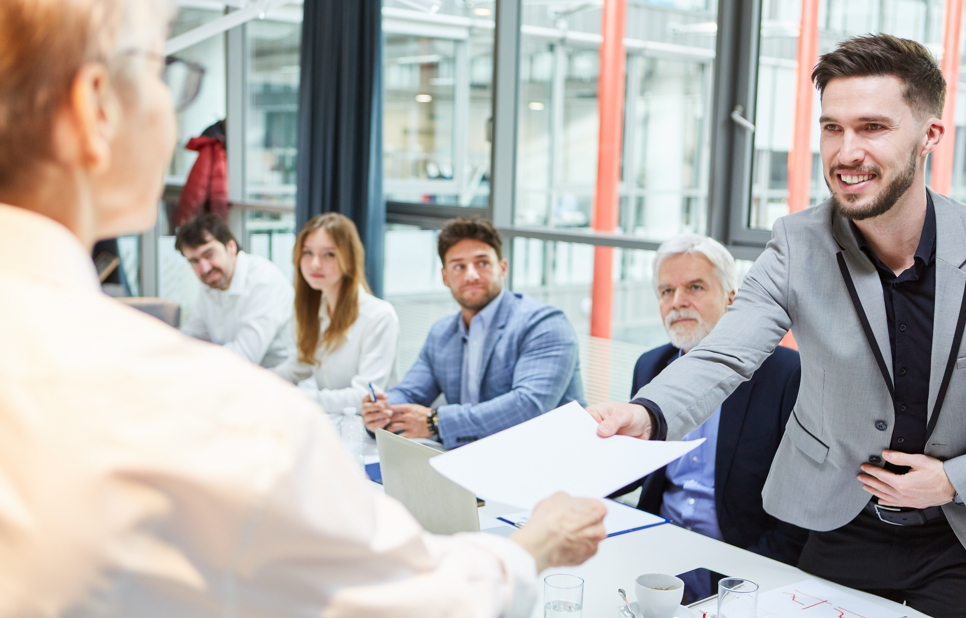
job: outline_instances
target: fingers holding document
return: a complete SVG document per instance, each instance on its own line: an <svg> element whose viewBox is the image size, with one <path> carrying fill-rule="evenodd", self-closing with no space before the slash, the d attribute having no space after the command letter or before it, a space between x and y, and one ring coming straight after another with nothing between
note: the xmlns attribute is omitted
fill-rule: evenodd
<svg viewBox="0 0 966 618"><path fill-rule="evenodd" d="M369 431L374 431L378 428L382 429L386 427L390 421L393 415L388 402L388 396L384 393L380 393L376 394L376 401L373 402L370 396L365 396L362 401L361 414L364 422Z"/></svg>
<svg viewBox="0 0 966 618"><path fill-rule="evenodd" d="M645 407L638 404L630 403L609 402L593 405L587 408L587 412L599 423L598 434L602 437L609 437L615 435L626 435L643 439L650 439L653 434L653 424L651 415Z"/></svg>
<svg viewBox="0 0 966 618"><path fill-rule="evenodd" d="M524 529L510 537L535 557L538 572L550 567L579 565L596 553L599 542L606 537L603 521L608 509L600 500L572 497L563 492L559 492L537 504Z"/></svg>

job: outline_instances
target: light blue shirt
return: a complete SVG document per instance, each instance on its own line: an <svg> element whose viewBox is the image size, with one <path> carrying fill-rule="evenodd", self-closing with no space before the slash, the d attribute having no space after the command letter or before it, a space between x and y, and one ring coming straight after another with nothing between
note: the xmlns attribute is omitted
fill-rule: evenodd
<svg viewBox="0 0 966 618"><path fill-rule="evenodd" d="M705 438L705 442L687 454L668 465L666 469L666 486L659 514L677 525L715 539L722 540L716 512L714 489L716 448L721 410L720 405L707 421L686 436L681 440L689 441Z"/></svg>
<svg viewBox="0 0 966 618"><path fill-rule="evenodd" d="M458 320L459 330L463 339L463 354L461 384L461 399L460 404L479 404L480 385L482 377L482 358L485 339L498 307L505 293L505 287L497 297L491 301L473 317L468 329L461 315Z"/></svg>

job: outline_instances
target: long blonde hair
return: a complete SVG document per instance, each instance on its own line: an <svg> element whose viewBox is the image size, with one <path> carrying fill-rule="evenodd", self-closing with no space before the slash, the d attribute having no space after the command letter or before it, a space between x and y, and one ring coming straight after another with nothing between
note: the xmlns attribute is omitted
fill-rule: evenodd
<svg viewBox="0 0 966 618"><path fill-rule="evenodd" d="M293 262L295 274L295 312L297 327L297 344L300 363L317 364L315 355L320 348L328 352L338 349L345 341L347 332L358 317L359 309L359 285L371 294L364 272L365 254L356 226L349 218L337 213L325 213L308 221L297 237L293 253ZM306 238L312 233L319 230L325 230L335 246L337 263L342 276L337 303L325 332L320 332L320 315L322 292L310 287L302 275L300 263Z"/></svg>

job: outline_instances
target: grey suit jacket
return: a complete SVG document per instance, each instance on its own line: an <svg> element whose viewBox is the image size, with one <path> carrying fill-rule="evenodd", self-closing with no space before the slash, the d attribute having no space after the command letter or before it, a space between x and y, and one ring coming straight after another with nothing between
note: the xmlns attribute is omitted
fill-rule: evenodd
<svg viewBox="0 0 966 618"><path fill-rule="evenodd" d="M801 354L802 374L800 392L763 490L764 510L780 519L810 529L823 531L837 528L851 521L871 498L856 478L860 465L890 446L894 420L893 404L838 267L836 254L842 253L890 374L893 367L881 284L874 266L858 247L845 219L836 214L829 200L819 206L781 218L774 225L771 241L750 271L727 313L698 347L672 365L636 394L659 405L668 425L668 439L678 439L703 422L772 353L787 330L793 330ZM935 315L932 347L928 413L933 414L939 386L945 371L966 282L966 206L932 192L937 222ZM924 452L943 461L946 472L960 496L966 493L966 344L961 346L939 419ZM966 507L950 503L942 508L959 539L966 546ZM875 429L878 419L889 423L885 432Z"/></svg>

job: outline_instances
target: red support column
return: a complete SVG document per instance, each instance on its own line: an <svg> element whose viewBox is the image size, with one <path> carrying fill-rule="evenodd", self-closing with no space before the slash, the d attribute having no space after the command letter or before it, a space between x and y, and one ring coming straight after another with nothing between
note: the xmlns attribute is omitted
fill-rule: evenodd
<svg viewBox="0 0 966 618"><path fill-rule="evenodd" d="M955 100L959 77L960 56L959 50L963 5L963 0L946 0L943 56L941 65L943 74L947 82L947 91L942 120L945 124L946 132L942 140L932 154L931 175L931 187L939 193L948 195L951 189L955 144Z"/></svg>
<svg viewBox="0 0 966 618"><path fill-rule="evenodd" d="M796 212L808 208L812 171L812 154L810 146L814 90L811 74L818 57L818 20L819 0L803 0L797 55L797 69L794 132L788 160L789 183L789 212Z"/></svg>
<svg viewBox="0 0 966 618"><path fill-rule="evenodd" d="M597 183L592 222L594 230L612 232L618 227L619 199L618 190L622 150L624 92L625 88L625 57L624 40L626 9L626 0L605 0L603 8L602 25L603 40L600 49L600 66L598 86L599 118L599 143ZM612 334L613 282L612 276L613 262L613 247L595 247L592 291L591 336L609 339Z"/></svg>

